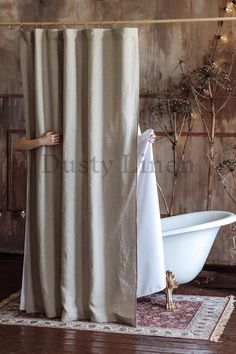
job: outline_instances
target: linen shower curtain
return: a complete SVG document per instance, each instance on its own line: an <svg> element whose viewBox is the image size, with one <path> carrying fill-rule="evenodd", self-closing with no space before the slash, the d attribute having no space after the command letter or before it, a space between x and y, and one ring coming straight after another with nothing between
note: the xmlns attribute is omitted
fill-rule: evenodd
<svg viewBox="0 0 236 354"><path fill-rule="evenodd" d="M61 316L61 320L90 319L97 322L114 321L135 325L136 320L136 168L139 83L138 52L138 33L136 28L117 29L92 29L80 30L76 29L54 30L36 29L32 31L22 31L20 41L20 53L27 137L32 139L40 136L47 131L63 132L63 143L56 146L44 146L29 152L27 195L25 252L21 300L21 308L29 312L45 312L48 317Z"/></svg>

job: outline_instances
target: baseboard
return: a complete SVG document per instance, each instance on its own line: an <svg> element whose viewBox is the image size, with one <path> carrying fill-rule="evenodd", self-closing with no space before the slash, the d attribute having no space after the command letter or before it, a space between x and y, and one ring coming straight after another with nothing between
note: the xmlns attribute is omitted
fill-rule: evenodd
<svg viewBox="0 0 236 354"><path fill-rule="evenodd" d="M206 264L203 268L203 270L209 271L213 271L221 273L232 273L236 274L236 265L230 265L214 264Z"/></svg>
<svg viewBox="0 0 236 354"><path fill-rule="evenodd" d="M16 260L23 260L23 254L15 253L17 254L10 253L0 252L0 259Z"/></svg>

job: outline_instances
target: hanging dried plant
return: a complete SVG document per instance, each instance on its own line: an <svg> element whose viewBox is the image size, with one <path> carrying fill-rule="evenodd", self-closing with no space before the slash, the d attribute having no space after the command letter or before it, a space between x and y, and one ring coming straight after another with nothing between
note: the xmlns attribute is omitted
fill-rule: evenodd
<svg viewBox="0 0 236 354"><path fill-rule="evenodd" d="M192 92L194 90L195 93L202 96L202 98L207 99L209 96L209 84L214 87L214 94L221 94L219 93L227 94L228 92L232 92L232 89L230 73L232 68L231 67L230 72L226 72L221 65L211 60L208 64L183 74L182 89L188 91ZM183 64L181 61L181 65ZM184 72L183 67L182 70Z"/></svg>
<svg viewBox="0 0 236 354"><path fill-rule="evenodd" d="M176 113L185 114L189 114L189 116L192 112L192 105L190 101L186 99L180 98L159 98L157 102L151 108L150 106L150 111L155 112L153 113L167 114Z"/></svg>
<svg viewBox="0 0 236 354"><path fill-rule="evenodd" d="M216 168L219 173L223 176L226 176L233 173L234 172L236 172L236 160L234 159L226 159L228 160L224 160L217 165Z"/></svg>
<svg viewBox="0 0 236 354"><path fill-rule="evenodd" d="M228 66L228 72L218 63L214 59L214 57L203 66L190 71L184 71L183 61L180 64L183 76L182 86L185 93L192 96L195 102L199 114L206 130L209 142L209 150L207 154L212 161L214 161L215 151L214 147L215 143L216 122L217 116L226 105L232 95L233 87L231 75L233 60L233 56L232 54L230 63ZM211 165L209 163L208 174L208 189L206 209L209 210L212 208L213 187L213 177ZM221 96L220 104L216 99ZM214 56L216 51L215 49Z"/></svg>
<svg viewBox="0 0 236 354"><path fill-rule="evenodd" d="M225 191L228 195L233 203L236 205L236 159L226 159L222 161L217 164L215 164L213 159L211 159L209 155L208 157L209 161L213 170L214 170L218 177L219 182L223 185Z"/></svg>
<svg viewBox="0 0 236 354"><path fill-rule="evenodd" d="M146 103L151 116L150 122L154 128L156 125L165 135L169 140L171 142L173 154L173 166L174 170L172 188L170 203L168 204L164 194L159 184L158 186L166 208L168 215L172 214L177 183L181 169L188 140L189 134L193 127L193 115L192 102L185 98L181 98L179 95L179 87L174 91L170 92L166 90L160 91L162 90L153 91L148 93L149 96L154 97L150 100L146 99ZM177 157L177 148L184 129L184 127L187 132L183 147L178 158Z"/></svg>
<svg viewBox="0 0 236 354"><path fill-rule="evenodd" d="M169 208L165 207L171 216L174 201L176 185L181 164L184 158L184 154L190 131L192 130L194 123L196 117L200 117L204 125L207 135L209 143L209 148L207 154L209 159L207 199L206 210L212 209L213 183L213 177L212 166L214 166L215 150L215 139L217 116L227 104L231 97L234 86L231 75L234 59L233 52L227 63L223 63L219 60L216 60L217 54L217 49L220 42L226 43L227 36L221 36L223 21L218 22L218 32L214 39L212 46L207 59L203 65L192 70L188 69L186 64L181 61L178 63L182 73L182 79L179 85L174 87L173 90L151 90L143 92L150 114L149 123L159 128L169 140L172 145L174 160L174 174L173 179L172 194ZM232 161L222 162L222 165L215 169L221 179L226 171L231 171L235 167ZM187 126L186 138L182 153L177 164L177 145L185 126ZM230 191L226 191L230 196ZM165 194L161 191L162 196ZM220 101L216 99L220 97ZM167 202L165 198L165 206Z"/></svg>

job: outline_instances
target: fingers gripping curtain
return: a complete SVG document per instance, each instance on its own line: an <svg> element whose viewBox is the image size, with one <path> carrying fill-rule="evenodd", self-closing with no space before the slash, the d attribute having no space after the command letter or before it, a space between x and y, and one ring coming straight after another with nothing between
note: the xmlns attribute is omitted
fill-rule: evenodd
<svg viewBox="0 0 236 354"><path fill-rule="evenodd" d="M125 29L91 29L87 30L67 29L63 31L38 29L28 32L22 32L20 40L20 52L27 136L32 139L40 136L47 131L63 131L63 144L55 146L44 146L29 152L25 253L21 300L21 308L29 312L45 312L48 317L61 316L62 320L90 319L94 321L116 321L135 325L136 295L136 173L136 156L138 105L138 38L137 29L123 28Z"/></svg>

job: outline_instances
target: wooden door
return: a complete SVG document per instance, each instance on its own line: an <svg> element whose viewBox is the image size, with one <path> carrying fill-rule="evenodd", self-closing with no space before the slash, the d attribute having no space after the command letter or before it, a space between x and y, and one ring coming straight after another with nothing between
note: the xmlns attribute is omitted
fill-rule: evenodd
<svg viewBox="0 0 236 354"><path fill-rule="evenodd" d="M26 186L27 164L27 153L14 150L13 146L16 140L25 135L25 124L23 114L23 100L21 96L12 97L9 95L4 97L0 97L0 161L1 165L0 172L0 252L13 253L23 253L24 243L25 217L26 218L25 208L26 204Z"/></svg>

